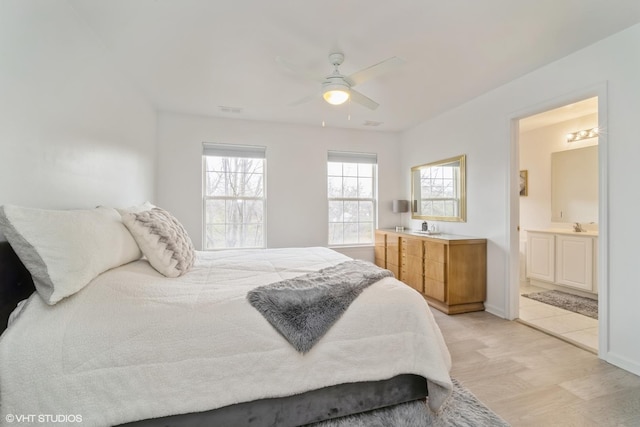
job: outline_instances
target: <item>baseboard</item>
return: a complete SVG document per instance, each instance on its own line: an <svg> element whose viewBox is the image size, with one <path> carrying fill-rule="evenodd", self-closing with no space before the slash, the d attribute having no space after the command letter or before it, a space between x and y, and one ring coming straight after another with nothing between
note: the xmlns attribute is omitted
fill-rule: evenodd
<svg viewBox="0 0 640 427"><path fill-rule="evenodd" d="M628 358L617 355L611 352L607 352L605 360L609 363L634 374L640 376L640 366L637 362L629 360Z"/></svg>
<svg viewBox="0 0 640 427"><path fill-rule="evenodd" d="M504 309L496 307L496 306L488 304L485 301L485 311L498 317L505 319L507 318Z"/></svg>

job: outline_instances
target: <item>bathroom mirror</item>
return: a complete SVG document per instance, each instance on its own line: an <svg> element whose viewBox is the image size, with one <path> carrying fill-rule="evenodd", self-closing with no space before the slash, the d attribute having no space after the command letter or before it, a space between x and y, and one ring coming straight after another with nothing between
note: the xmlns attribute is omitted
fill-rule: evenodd
<svg viewBox="0 0 640 427"><path fill-rule="evenodd" d="M428 220L466 222L466 194L465 183L466 155L455 157L411 168L411 202L412 218Z"/></svg>
<svg viewBox="0 0 640 427"><path fill-rule="evenodd" d="M598 223L598 145L551 153L551 198L552 222L563 222Z"/></svg>

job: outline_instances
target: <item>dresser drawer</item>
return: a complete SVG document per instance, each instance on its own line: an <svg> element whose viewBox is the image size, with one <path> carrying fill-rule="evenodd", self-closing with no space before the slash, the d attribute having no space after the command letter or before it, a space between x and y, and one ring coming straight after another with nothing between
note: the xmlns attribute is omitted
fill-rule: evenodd
<svg viewBox="0 0 640 427"><path fill-rule="evenodd" d="M416 239L405 238L401 238L401 247L403 257L406 256L423 257L423 241Z"/></svg>
<svg viewBox="0 0 640 427"><path fill-rule="evenodd" d="M375 246L374 249L375 264L379 266L379 267L386 268L386 248L383 246Z"/></svg>
<svg viewBox="0 0 640 427"><path fill-rule="evenodd" d="M444 263L427 260L425 259L424 263L424 267L425 277L431 279L443 282L446 282L446 264Z"/></svg>
<svg viewBox="0 0 640 427"><path fill-rule="evenodd" d="M392 249L391 247L387 247L386 254L386 260L387 266L391 264L398 266L400 265L400 255L397 249Z"/></svg>
<svg viewBox="0 0 640 427"><path fill-rule="evenodd" d="M446 262L446 249L447 249L445 244L428 241L424 242L424 255L425 259L436 261L442 263Z"/></svg>
<svg viewBox="0 0 640 427"><path fill-rule="evenodd" d="M427 296L442 302L446 303L446 282L440 281L425 277L424 284L425 287L424 292Z"/></svg>
<svg viewBox="0 0 640 427"><path fill-rule="evenodd" d="M425 292L424 291L423 278L422 271L414 268L413 269L407 265L403 265L401 275L403 282L415 289L421 293Z"/></svg>
<svg viewBox="0 0 640 427"><path fill-rule="evenodd" d="M387 264L387 266L386 268L391 271L396 279L400 279L400 270L398 266L394 264Z"/></svg>

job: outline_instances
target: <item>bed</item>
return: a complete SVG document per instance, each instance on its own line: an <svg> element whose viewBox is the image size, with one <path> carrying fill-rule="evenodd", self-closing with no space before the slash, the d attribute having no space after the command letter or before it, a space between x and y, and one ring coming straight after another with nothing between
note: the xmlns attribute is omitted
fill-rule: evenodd
<svg viewBox="0 0 640 427"><path fill-rule="evenodd" d="M0 422L4 423L9 414L46 414L64 417L81 417L82 425L192 426L199 425L301 425L427 397L432 410L438 410L451 391L449 353L424 299L416 291L389 276L367 286L312 348L301 354L247 301L247 294L257 288L308 275L347 262L350 258L326 248L299 248L238 251L196 252L191 268L179 277L165 277L144 257L101 272L79 290L53 304L47 304L24 265L7 242L0 242L0 290L3 330L10 312L14 313L13 321L0 338ZM20 309L14 309L19 301L26 298Z"/></svg>

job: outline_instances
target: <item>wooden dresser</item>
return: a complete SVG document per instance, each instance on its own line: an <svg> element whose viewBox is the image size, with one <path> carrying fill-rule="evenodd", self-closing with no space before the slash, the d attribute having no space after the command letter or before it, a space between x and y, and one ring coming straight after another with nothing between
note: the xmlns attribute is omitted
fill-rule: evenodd
<svg viewBox="0 0 640 427"><path fill-rule="evenodd" d="M484 302L486 298L486 239L444 234L433 236L427 236L408 231L400 232L382 229L376 230L375 245L375 262L378 266L391 270L398 279L422 293L429 304L433 307L448 314L454 314L484 310Z"/></svg>

